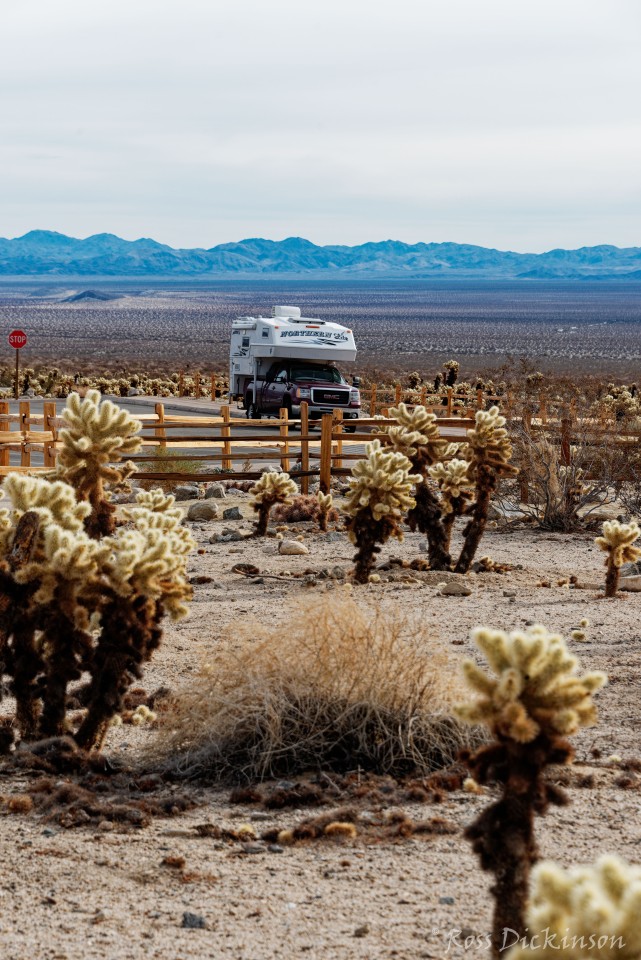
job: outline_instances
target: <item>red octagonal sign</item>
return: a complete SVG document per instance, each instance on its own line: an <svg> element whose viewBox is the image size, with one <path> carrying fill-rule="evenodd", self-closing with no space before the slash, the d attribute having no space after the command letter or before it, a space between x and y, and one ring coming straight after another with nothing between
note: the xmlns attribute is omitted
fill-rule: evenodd
<svg viewBox="0 0 641 960"><path fill-rule="evenodd" d="M8 342L10 346L19 349L25 346L27 342L27 336L22 330L16 329L11 332L8 337Z"/></svg>

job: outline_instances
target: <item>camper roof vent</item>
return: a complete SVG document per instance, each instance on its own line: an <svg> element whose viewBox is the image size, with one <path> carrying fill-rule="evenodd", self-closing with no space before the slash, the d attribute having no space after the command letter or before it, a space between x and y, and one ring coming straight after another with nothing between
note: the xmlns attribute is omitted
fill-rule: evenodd
<svg viewBox="0 0 641 960"><path fill-rule="evenodd" d="M272 311L272 318L281 318L300 319L301 315L300 308L292 306L273 306Z"/></svg>

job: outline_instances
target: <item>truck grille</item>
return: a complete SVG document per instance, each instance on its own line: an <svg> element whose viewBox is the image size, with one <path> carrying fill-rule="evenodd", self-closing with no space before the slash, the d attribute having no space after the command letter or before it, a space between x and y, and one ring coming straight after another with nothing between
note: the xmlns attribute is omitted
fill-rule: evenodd
<svg viewBox="0 0 641 960"><path fill-rule="evenodd" d="M325 388L322 389L312 388L312 403L331 405L345 406L349 405L350 395L348 390Z"/></svg>

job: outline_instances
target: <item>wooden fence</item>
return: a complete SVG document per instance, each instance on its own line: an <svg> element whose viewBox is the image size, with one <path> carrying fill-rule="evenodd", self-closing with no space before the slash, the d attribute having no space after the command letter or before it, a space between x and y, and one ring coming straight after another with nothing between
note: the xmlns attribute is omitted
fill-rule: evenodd
<svg viewBox="0 0 641 960"><path fill-rule="evenodd" d="M349 427L358 431L346 433L341 409L314 422L318 429L313 433L306 404L301 404L301 420L290 420L286 409L281 410L278 421L232 419L230 405L222 405L220 416L166 415L164 403L155 403L154 413L136 416L142 423L142 450L129 458L138 464L137 479L165 481L240 479L257 479L262 474L261 465L272 462L299 479L303 493L309 493L310 478L318 478L322 490L328 491L332 477L349 474L349 462L362 458L362 445L372 439L374 429L397 422L376 417L349 421ZM21 401L17 413L10 413L9 402L0 402L0 476L13 472L36 473L50 469L55 463L59 442L58 433L63 424L54 401L45 401L42 414L32 414L29 401ZM440 417L439 426L443 437L462 440L473 421L462 418ZM20 463L11 465L11 452L19 455ZM265 428L278 431L266 436ZM201 470L208 465L215 468L209 472ZM168 469L173 463L177 469Z"/></svg>

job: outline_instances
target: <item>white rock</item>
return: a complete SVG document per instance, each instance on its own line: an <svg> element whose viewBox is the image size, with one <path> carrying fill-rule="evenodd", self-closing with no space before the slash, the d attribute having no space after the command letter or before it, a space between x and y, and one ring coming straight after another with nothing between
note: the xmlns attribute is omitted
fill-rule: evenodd
<svg viewBox="0 0 641 960"><path fill-rule="evenodd" d="M221 483L213 483L206 489L205 494L205 499L222 499L226 498L226 491Z"/></svg>
<svg viewBox="0 0 641 960"><path fill-rule="evenodd" d="M187 519L192 520L212 520L217 518L219 512L216 504L210 500L191 504L188 510Z"/></svg>
<svg viewBox="0 0 641 960"><path fill-rule="evenodd" d="M302 555L309 554L309 549L302 542L291 540L281 540L279 543L278 552L282 555Z"/></svg>

